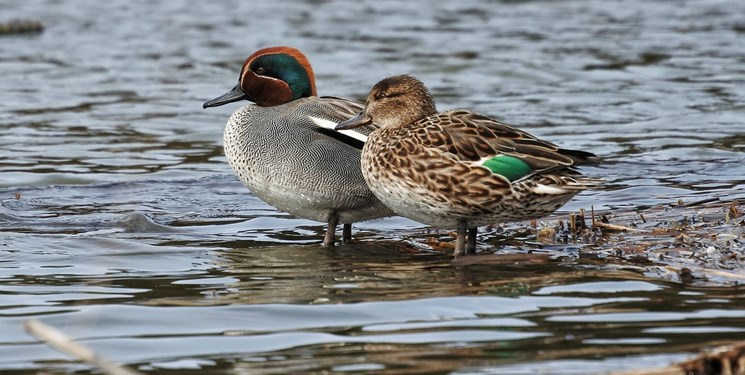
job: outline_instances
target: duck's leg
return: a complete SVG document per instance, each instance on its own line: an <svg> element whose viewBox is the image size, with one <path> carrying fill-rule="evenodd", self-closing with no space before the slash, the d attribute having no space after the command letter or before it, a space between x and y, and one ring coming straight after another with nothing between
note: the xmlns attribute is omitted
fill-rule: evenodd
<svg viewBox="0 0 745 375"><path fill-rule="evenodd" d="M335 245L335 233L338 222L338 217L332 213L329 217L328 221L327 230L322 245L325 246L331 246L331 247Z"/></svg>
<svg viewBox="0 0 745 375"><path fill-rule="evenodd" d="M475 254L476 252L476 240L478 228L472 228L468 230L468 235L466 249L466 254Z"/></svg>
<svg viewBox="0 0 745 375"><path fill-rule="evenodd" d="M342 243L347 243L351 241L352 239L352 224L343 224Z"/></svg>
<svg viewBox="0 0 745 375"><path fill-rule="evenodd" d="M465 248L467 233L467 224L465 220L458 222L457 231L457 235L455 248L454 255L457 256L465 254Z"/></svg>

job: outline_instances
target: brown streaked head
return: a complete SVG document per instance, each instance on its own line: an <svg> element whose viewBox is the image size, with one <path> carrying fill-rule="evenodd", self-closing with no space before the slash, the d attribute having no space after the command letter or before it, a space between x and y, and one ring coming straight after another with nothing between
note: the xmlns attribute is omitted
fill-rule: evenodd
<svg viewBox="0 0 745 375"><path fill-rule="evenodd" d="M346 129L367 124L374 123L377 127L396 126L406 125L433 114L438 113L432 95L422 82L410 75L399 75L386 78L375 84L368 95L365 108L361 114L354 118L339 124L335 129Z"/></svg>

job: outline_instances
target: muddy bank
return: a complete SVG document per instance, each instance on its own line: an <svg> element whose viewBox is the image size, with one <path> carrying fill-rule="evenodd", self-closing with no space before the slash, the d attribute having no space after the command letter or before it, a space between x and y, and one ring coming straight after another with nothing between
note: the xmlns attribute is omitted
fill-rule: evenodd
<svg viewBox="0 0 745 375"><path fill-rule="evenodd" d="M487 228L484 232L485 242L495 245L493 250L487 250L477 257L462 257L454 261L458 264L501 264L517 262L578 262L583 266L589 265L640 272L645 275L695 285L738 285L745 281L745 210L740 201L709 200L697 202L678 202L623 211L594 211L591 207L574 213L557 215L540 220L509 224L503 227ZM427 242L434 249L448 251L453 244L441 237L428 237Z"/></svg>

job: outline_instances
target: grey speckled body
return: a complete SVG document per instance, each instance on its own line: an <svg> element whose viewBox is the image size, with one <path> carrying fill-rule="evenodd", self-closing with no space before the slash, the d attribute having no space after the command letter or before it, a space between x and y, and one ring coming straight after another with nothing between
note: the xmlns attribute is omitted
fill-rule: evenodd
<svg viewBox="0 0 745 375"><path fill-rule="evenodd" d="M360 169L360 150L372 128L368 127L358 131L337 131L332 128L340 122L348 119L363 107L361 103L334 97L318 97L314 73L306 56L295 48L283 46L261 48L250 55L243 64L237 85L226 93L203 104L204 109L244 100L256 103L241 108L230 117L224 135L225 152L230 164L241 180L256 196L279 209L300 217L328 223L322 244L329 247L335 245L335 231L339 222L343 224L342 242L351 240L351 227L353 222L394 215L368 189Z"/></svg>
<svg viewBox="0 0 745 375"><path fill-rule="evenodd" d="M239 178L252 193L270 205L298 217L325 222L335 215L340 223L345 224L393 215L373 194L366 185L360 167L360 149L352 145L342 142L331 136L329 130L321 128L312 121L311 116L335 122L346 120L362 109L362 105L345 99L313 96L296 100L278 106L264 107L252 104L244 106L231 115L224 132L224 148L226 157Z"/></svg>

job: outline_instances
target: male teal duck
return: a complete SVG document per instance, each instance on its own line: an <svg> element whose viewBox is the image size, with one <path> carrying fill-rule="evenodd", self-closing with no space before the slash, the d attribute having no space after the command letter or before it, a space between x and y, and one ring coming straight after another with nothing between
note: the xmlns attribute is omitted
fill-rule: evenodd
<svg viewBox="0 0 745 375"><path fill-rule="evenodd" d="M463 110L452 110L438 114L431 94L421 81L409 75L388 77L374 85L368 96L364 110L357 116L338 125L335 129L348 129L371 124L378 128L369 137L363 148L361 166L364 177L373 193L397 214L435 227L457 228L455 255L475 252L477 228L484 225L542 217L556 210L581 190L597 186L598 180L582 176L574 167L578 165L597 164L597 156L588 152L565 149L483 115Z"/></svg>
<svg viewBox="0 0 745 375"><path fill-rule="evenodd" d="M362 103L340 98L317 96L314 73L308 60L299 50L288 47L269 47L257 51L247 58L240 73L238 84L229 92L204 104L203 108L214 107L245 99L255 103L243 106L231 115L224 131L224 152L233 170L248 189L265 202L292 215L329 224L322 245L331 246L335 243L335 233L338 222L343 224L343 242L351 239L351 223L394 215L391 211L378 200L366 185L360 169L360 151L372 127L358 131L334 131L335 124L352 117L363 108Z"/></svg>

